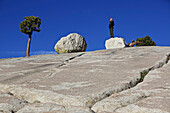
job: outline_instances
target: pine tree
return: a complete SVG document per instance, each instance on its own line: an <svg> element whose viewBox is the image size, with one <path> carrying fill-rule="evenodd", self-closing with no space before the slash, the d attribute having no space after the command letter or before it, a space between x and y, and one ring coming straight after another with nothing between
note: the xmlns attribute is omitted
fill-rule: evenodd
<svg viewBox="0 0 170 113"><path fill-rule="evenodd" d="M20 31L23 33L28 35L29 37L27 45L26 56L29 56L30 46L31 38L31 34L32 36L33 31L40 32L41 28L40 30L41 20L39 17L31 16L27 16L29 17L24 17L25 21L24 19L20 24Z"/></svg>
<svg viewBox="0 0 170 113"><path fill-rule="evenodd" d="M137 41L141 43L136 44L136 46L156 46L156 43L152 40L150 36L146 35L148 36L146 36L142 38L137 38L136 42Z"/></svg>

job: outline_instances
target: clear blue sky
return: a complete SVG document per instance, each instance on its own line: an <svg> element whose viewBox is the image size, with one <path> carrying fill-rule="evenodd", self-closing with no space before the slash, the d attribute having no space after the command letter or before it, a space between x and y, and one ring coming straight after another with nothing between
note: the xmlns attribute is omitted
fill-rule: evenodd
<svg viewBox="0 0 170 113"><path fill-rule="evenodd" d="M87 51L91 51L96 50L105 49L105 40L109 38L109 28L108 30L109 18L112 17L115 22L115 26L114 30L115 36L122 37L126 40L127 43L134 39L135 40L140 37L148 35L156 42L158 46L170 46L170 0L0 0L0 58L3 58L25 56L25 54L28 37L27 35L20 32L20 22L23 21L25 16L38 16L42 19L41 30L39 33L34 32L32 37L31 48L31 55L37 54L41 54L54 53L54 46L57 41L62 37L67 35L70 33L78 33L83 36L86 40L87 44Z"/></svg>

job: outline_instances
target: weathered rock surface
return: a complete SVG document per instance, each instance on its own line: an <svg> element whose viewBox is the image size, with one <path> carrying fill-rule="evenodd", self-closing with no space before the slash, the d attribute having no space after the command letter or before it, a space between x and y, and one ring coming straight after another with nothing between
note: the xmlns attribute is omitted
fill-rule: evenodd
<svg viewBox="0 0 170 113"><path fill-rule="evenodd" d="M3 113L12 113L17 111L23 107L27 104L27 102L20 100L13 96L9 94L1 93L0 91L0 113L2 112Z"/></svg>
<svg viewBox="0 0 170 113"><path fill-rule="evenodd" d="M18 113L43 113L41 112L45 113L43 112L48 113L91 113L90 109L85 107L78 107L70 106L66 107L61 105L53 104L48 104L34 103L36 104L31 104L24 107L17 112Z"/></svg>
<svg viewBox="0 0 170 113"><path fill-rule="evenodd" d="M124 39L122 38L114 37L116 38L111 38L107 40L106 39L105 45L106 49L113 49L118 48L122 48L126 47L126 43Z"/></svg>
<svg viewBox="0 0 170 113"><path fill-rule="evenodd" d="M107 98L95 104L92 109L93 110L98 113L108 112L125 113L123 112L130 113L169 113L170 111L169 104L170 106L170 86L169 82L170 80L170 62L168 62L168 64L158 69L150 71L148 75L145 77L144 81L135 87L125 91L118 94L114 94Z"/></svg>
<svg viewBox="0 0 170 113"><path fill-rule="evenodd" d="M76 33L72 33L65 37L62 37L56 44L54 48L57 53L65 53L80 52L84 52L86 49L87 45L85 39L80 35Z"/></svg>
<svg viewBox="0 0 170 113"><path fill-rule="evenodd" d="M31 111L32 113L37 112L47 112L52 113L56 112L67 113L90 113L94 112L99 113L109 113L116 112L120 113L125 112L132 112L137 113L148 112L170 112L169 105L170 107L169 86L169 71L170 47L134 47L132 48L112 49L90 52L86 52L52 55L40 55L23 58L3 59L0 60L0 112L9 111L14 111L20 113L25 113ZM21 103L14 107L18 109L13 109L12 103Z"/></svg>

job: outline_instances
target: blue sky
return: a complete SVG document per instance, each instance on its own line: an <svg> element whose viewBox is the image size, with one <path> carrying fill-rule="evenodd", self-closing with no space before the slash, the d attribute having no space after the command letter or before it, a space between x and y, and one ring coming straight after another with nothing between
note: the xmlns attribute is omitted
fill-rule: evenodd
<svg viewBox="0 0 170 113"><path fill-rule="evenodd" d="M170 46L170 0L0 0L0 58L16 57L20 57L25 56L25 54L28 37L27 35L20 32L19 26L21 21L23 21L25 16L38 16L42 19L41 30L39 33L34 32L32 36L31 49L30 55L41 54L54 54L54 46L57 41L62 37L67 35L70 33L78 33L84 37L87 43L87 51L92 51L96 50L105 49L105 40L109 39L109 31L108 27L109 23L109 18L112 17L115 22L114 32L115 36L122 37L126 40L127 43L134 39L135 40L138 38L148 35L156 42L158 46Z"/></svg>

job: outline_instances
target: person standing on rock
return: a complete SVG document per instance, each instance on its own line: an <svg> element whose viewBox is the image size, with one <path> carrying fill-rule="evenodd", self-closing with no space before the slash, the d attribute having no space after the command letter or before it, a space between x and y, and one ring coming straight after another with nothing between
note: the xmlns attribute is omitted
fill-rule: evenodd
<svg viewBox="0 0 170 113"><path fill-rule="evenodd" d="M114 37L113 32L113 26L115 25L113 20L114 19L110 18L109 31L110 29L110 37L113 38Z"/></svg>

